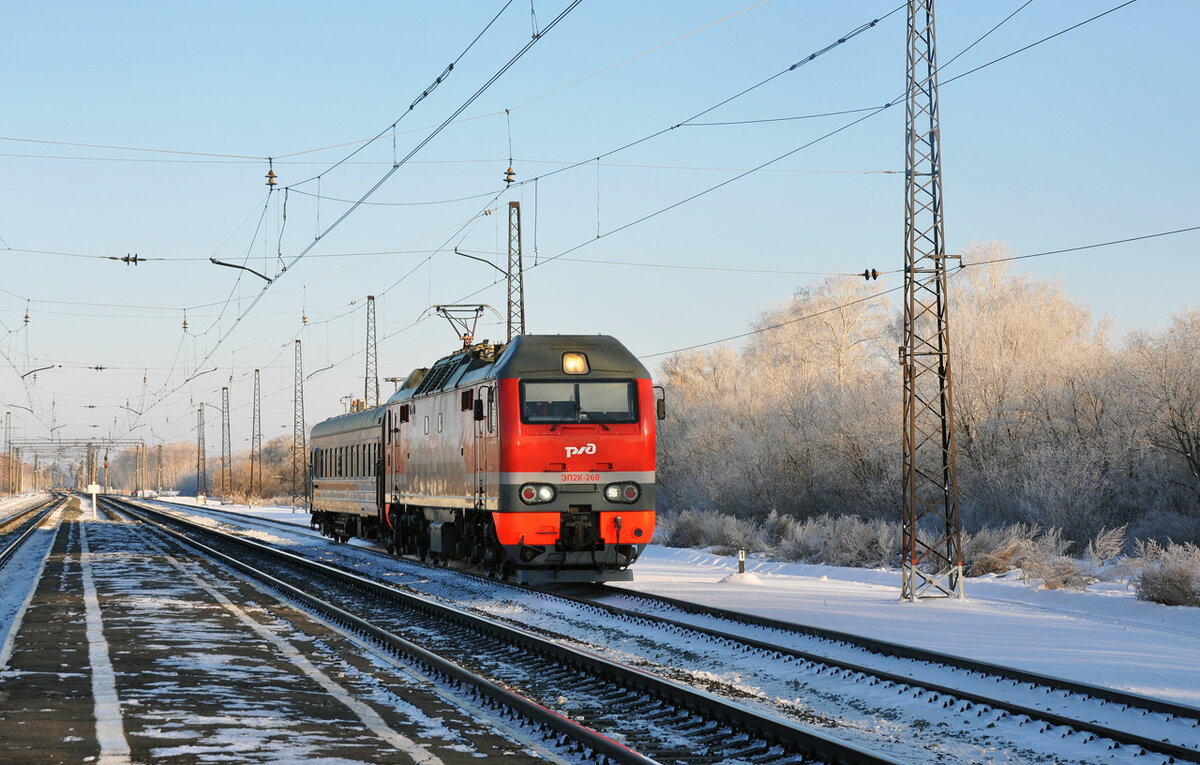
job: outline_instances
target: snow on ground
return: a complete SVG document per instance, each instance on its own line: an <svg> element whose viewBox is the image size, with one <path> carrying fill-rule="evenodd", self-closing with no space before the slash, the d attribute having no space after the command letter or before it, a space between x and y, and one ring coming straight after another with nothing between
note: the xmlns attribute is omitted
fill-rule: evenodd
<svg viewBox="0 0 1200 765"><path fill-rule="evenodd" d="M862 569L780 562L753 556L746 562L746 574L739 576L736 557L650 545L634 567L634 581L622 586L772 618L863 635L1092 684L1104 685L1200 707L1200 609L1164 606L1137 600L1128 583L1101 583L1082 591L1040 589L1036 582L1023 581L1019 572L968 579L965 584L966 600L928 599L914 604L900 600L901 575L898 570ZM308 526L308 513L287 507L219 505L210 500L209 507Z"/></svg>
<svg viewBox="0 0 1200 765"><path fill-rule="evenodd" d="M1019 572L968 579L965 583L966 600L928 599L913 603L900 600L901 576L899 570L861 569L779 562L751 557L746 563L746 574L738 578L736 557L651 545L635 566L634 582L623 586L766 617L858 634L1097 685L1104 685L1200 707L1200 609L1164 606L1137 600L1130 587L1122 583L1095 584L1086 591L1043 591L1036 583L1023 581Z"/></svg>
<svg viewBox="0 0 1200 765"><path fill-rule="evenodd" d="M1023 581L1019 572L968 579L965 583L966 600L928 599L914 604L900 600L901 573L897 570L862 569L780 562L751 556L741 577L735 557L651 545L634 567L634 582L622 586L772 618L863 635L1092 684L1104 685L1200 707L1200 609L1164 606L1137 600L1127 583L1101 583L1082 591L1040 589L1036 582ZM225 504L220 509L306 525L309 514L286 507L252 508Z"/></svg>

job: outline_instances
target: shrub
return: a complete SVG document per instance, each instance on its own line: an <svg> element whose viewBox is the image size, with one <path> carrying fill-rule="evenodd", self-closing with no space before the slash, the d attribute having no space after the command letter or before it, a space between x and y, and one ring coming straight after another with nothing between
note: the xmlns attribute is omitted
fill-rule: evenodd
<svg viewBox="0 0 1200 765"><path fill-rule="evenodd" d="M685 510L672 517L659 516L656 534L659 542L670 547L709 547L720 548L719 553L744 549L748 551L762 551L767 547L752 522L712 511Z"/></svg>
<svg viewBox="0 0 1200 765"><path fill-rule="evenodd" d="M1136 544L1134 557L1125 562L1126 567L1132 574L1136 592L1139 599L1169 605L1200 606L1200 548L1190 543L1181 544L1169 543L1164 546L1153 540L1146 542L1139 540Z"/></svg>
<svg viewBox="0 0 1200 765"><path fill-rule="evenodd" d="M1038 529L1022 523L999 528L985 527L975 534L964 533L962 543L965 576L979 576L989 574L1003 574L1017 567L1016 562L1023 552L1031 546Z"/></svg>

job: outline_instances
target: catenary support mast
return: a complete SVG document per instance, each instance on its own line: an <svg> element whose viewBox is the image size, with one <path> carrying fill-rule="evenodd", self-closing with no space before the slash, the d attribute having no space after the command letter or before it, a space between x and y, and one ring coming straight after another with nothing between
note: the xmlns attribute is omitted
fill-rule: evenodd
<svg viewBox="0 0 1200 765"><path fill-rule="evenodd" d="M940 140L933 0L908 0L907 109L904 345L899 349L904 383L902 578L902 597L911 601L928 597L962 597L961 529L957 495L950 356L950 341L946 292L946 260L943 224Z"/></svg>
<svg viewBox="0 0 1200 765"><path fill-rule="evenodd" d="M251 448L250 470L248 496L248 501L251 505L263 489L262 481L261 432L261 409L260 370L255 368L253 380L253 402Z"/></svg>
<svg viewBox="0 0 1200 765"><path fill-rule="evenodd" d="M521 245L521 226L520 203L512 200L509 204L509 250L507 278L507 340L511 341L515 335L525 335L525 320L523 278L523 267Z"/></svg>
<svg viewBox="0 0 1200 765"><path fill-rule="evenodd" d="M306 487L307 455L304 410L303 373L301 341L296 339L295 344L294 420L292 455L292 479L291 488L293 509L297 506L301 497L307 497Z"/></svg>
<svg viewBox="0 0 1200 765"><path fill-rule="evenodd" d="M221 484L223 501L227 503L231 502L233 489L232 476L230 410L229 387L222 387L222 449Z"/></svg>
<svg viewBox="0 0 1200 765"><path fill-rule="evenodd" d="M199 500L206 497L208 493L207 480L205 434L204 409L205 404L201 403L198 409L197 440L197 496Z"/></svg>
<svg viewBox="0 0 1200 765"><path fill-rule="evenodd" d="M368 296L367 301L366 372L364 386L364 400L369 407L377 407L380 403L380 394L377 364L376 321L375 296Z"/></svg>

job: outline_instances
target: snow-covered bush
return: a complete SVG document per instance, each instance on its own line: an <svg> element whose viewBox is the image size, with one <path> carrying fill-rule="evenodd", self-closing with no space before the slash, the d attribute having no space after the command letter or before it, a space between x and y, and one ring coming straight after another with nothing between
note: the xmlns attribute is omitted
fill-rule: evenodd
<svg viewBox="0 0 1200 765"><path fill-rule="evenodd" d="M1072 543L1064 539L1061 529L1055 528L1041 530L1038 526L1018 523L999 528L985 527L975 534L963 534L964 573L968 576L978 576L991 573L1001 574L1019 568L1026 580L1040 580L1046 589L1084 588L1095 578L1079 563L1065 555ZM1089 549L1107 554L1114 543L1109 536L1102 536L1089 545Z"/></svg>
<svg viewBox="0 0 1200 765"><path fill-rule="evenodd" d="M1169 543L1162 545L1153 540L1147 541L1137 540L1134 555L1124 563L1132 577L1139 599L1168 605L1200 606L1200 547L1190 543L1181 544Z"/></svg>
<svg viewBox="0 0 1200 765"><path fill-rule="evenodd" d="M899 523L877 519L863 519L856 516L821 516L800 521L774 511L761 522L748 521L731 515L707 511L687 510L676 514L660 516L655 540L667 546L712 548L715 553L728 554L740 549L763 553L786 560L856 567L897 566L900 547Z"/></svg>
<svg viewBox="0 0 1200 765"><path fill-rule="evenodd" d="M759 531L752 523L727 514L708 511L686 510L672 516L661 514L657 520L656 541L670 547L697 548L714 548L719 555L742 549L752 552L762 552L766 547Z"/></svg>
<svg viewBox="0 0 1200 765"><path fill-rule="evenodd" d="M1023 523L996 528L985 526L975 534L963 533L962 546L964 562L964 573L968 576L980 576L988 574L1003 574L1017 567L1017 561L1030 546L1038 531L1037 527L1032 527Z"/></svg>
<svg viewBox="0 0 1200 765"><path fill-rule="evenodd" d="M823 515L793 524L786 535L781 537L773 551L776 556L788 560L844 566L869 567L896 565L901 547L899 523L879 519L863 519L856 516L837 516Z"/></svg>

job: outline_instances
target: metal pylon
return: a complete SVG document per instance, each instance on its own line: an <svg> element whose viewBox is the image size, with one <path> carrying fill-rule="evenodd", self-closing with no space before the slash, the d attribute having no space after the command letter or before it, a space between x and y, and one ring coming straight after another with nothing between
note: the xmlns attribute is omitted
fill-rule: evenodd
<svg viewBox="0 0 1200 765"><path fill-rule="evenodd" d="M261 405L260 382L260 370L254 369L252 428L248 500L251 504L262 490L261 439Z"/></svg>
<svg viewBox="0 0 1200 765"><path fill-rule="evenodd" d="M928 597L962 597L961 529L957 493L951 381L950 341L946 293L946 259L944 238L941 184L941 165L933 0L908 0L908 42L904 345L899 349L904 381L903 531L902 598L912 600Z"/></svg>
<svg viewBox="0 0 1200 765"><path fill-rule="evenodd" d="M521 248L521 223L519 202L513 200L509 205L509 239L507 281L507 340L511 341L514 335L525 335L525 322L522 255Z"/></svg>
<svg viewBox="0 0 1200 765"><path fill-rule="evenodd" d="M198 409L197 442L197 497L206 497L208 493L206 459L204 408L205 404L201 403Z"/></svg>
<svg viewBox="0 0 1200 765"><path fill-rule="evenodd" d="M13 483L11 479L12 471L12 454L11 419L11 412L6 412L5 417L5 479L4 494L6 496L12 493L12 487Z"/></svg>
<svg viewBox="0 0 1200 765"><path fill-rule="evenodd" d="M303 390L303 374L301 340L295 340L294 422L292 460L292 473L291 492L293 509L297 506L299 499L308 495L305 489L307 477L307 458Z"/></svg>
<svg viewBox="0 0 1200 765"><path fill-rule="evenodd" d="M377 407L380 403L380 393L377 366L376 317L374 296L368 296L367 301L366 371L364 386L364 399L370 407Z"/></svg>
<svg viewBox="0 0 1200 765"><path fill-rule="evenodd" d="M231 451L230 404L228 387L222 387L222 464L221 485L223 501L230 502L233 489Z"/></svg>

